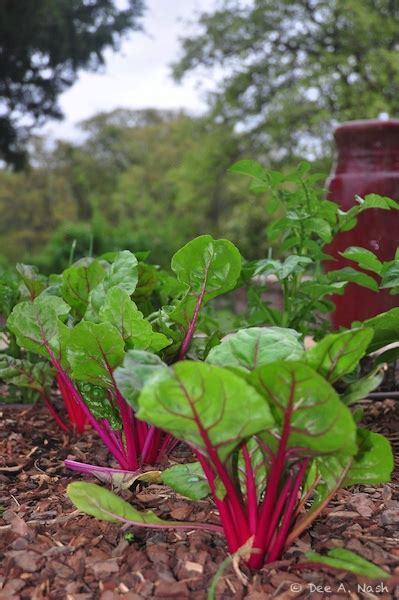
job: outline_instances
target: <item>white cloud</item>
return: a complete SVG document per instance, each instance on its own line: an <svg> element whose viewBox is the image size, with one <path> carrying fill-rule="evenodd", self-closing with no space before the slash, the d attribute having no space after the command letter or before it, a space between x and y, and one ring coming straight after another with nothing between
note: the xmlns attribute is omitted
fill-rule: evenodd
<svg viewBox="0 0 399 600"><path fill-rule="evenodd" d="M79 135L76 123L91 116L100 111L109 111L118 107L137 108L153 107L160 108L185 108L193 112L202 112L205 108L204 94L196 85L194 78L187 77L180 85L174 83L170 76L170 65L179 55L180 47L178 37L184 34L187 21L194 20L196 13L215 7L216 0L147 0L147 9L144 20L145 33L133 32L123 42L118 52L107 51L105 69L100 73L81 72L77 83L60 97L60 105L65 117L63 122L50 121L39 132L52 138L76 139Z"/></svg>

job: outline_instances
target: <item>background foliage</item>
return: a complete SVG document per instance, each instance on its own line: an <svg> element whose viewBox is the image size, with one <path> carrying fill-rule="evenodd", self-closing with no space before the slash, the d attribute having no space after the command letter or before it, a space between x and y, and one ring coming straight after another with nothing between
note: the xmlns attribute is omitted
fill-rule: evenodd
<svg viewBox="0 0 399 600"><path fill-rule="evenodd" d="M0 265L19 260L38 263L45 272L64 269L73 249L74 257L116 249L152 250L152 260L166 266L175 250L191 238L204 233L233 240L247 259L267 254L265 197L248 193L242 180L226 171L238 158L257 158L267 167L289 170L301 157L313 162L312 171L329 172L332 159L332 134L335 123L349 119L372 118L385 111L394 117L398 109L399 68L397 34L399 23L399 4L390 0L217 0L213 11L198 16L193 31L182 40L181 56L173 68L177 80L188 74L215 76L215 91L209 95L209 112L199 118L182 112L154 110L118 110L97 115L81 124L83 136L79 143L60 142L50 150L45 140L31 137L30 125L61 116L57 103L58 95L74 83L79 69L97 69L102 63L105 48L116 47L123 34L140 28L145 1L129 0L124 9L113 0L36 1L0 4L0 157L9 164L0 170ZM21 4L26 10L21 21ZM25 168L12 171L11 166Z"/></svg>

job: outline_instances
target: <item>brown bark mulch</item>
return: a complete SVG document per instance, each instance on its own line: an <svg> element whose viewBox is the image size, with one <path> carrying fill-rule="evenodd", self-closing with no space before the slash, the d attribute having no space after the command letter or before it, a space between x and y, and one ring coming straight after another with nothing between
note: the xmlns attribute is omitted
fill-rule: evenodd
<svg viewBox="0 0 399 600"><path fill-rule="evenodd" d="M66 470L62 462L67 458L104 465L110 464L107 452L93 433L89 432L79 438L61 433L41 406L3 406L0 412L0 600L39 600L43 599L66 600L140 600L145 598L206 600L210 583L220 564L228 556L222 536L200 531L149 531L139 528L122 529L119 525L99 522L76 511L65 495L66 485L80 476ZM229 565L220 580L217 589L217 599L280 600L310 598L314 600L321 598L378 599L399 598L399 463L396 467L392 483L378 487L357 486L340 492L318 520L284 556L282 560L256 573L250 573L246 567ZM340 572L297 570L292 566L303 551L311 549L322 552L333 547L348 548L388 570L392 576L384 585ZM168 488L153 484L123 494L140 508L153 508L160 516L184 520L218 520L210 500L193 503L170 492ZM365 419L371 429L387 434L399 453L399 402L387 399L379 402L364 402L366 413Z"/></svg>

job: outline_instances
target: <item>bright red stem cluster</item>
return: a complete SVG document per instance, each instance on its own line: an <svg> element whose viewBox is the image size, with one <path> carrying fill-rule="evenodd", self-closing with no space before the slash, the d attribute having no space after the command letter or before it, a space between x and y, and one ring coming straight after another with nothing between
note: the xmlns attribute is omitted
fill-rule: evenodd
<svg viewBox="0 0 399 600"><path fill-rule="evenodd" d="M57 373L57 381L65 402L71 421L76 424L77 432L82 431L87 420L97 433L123 470L134 471L144 464L153 464L159 460L175 446L176 440L170 435L137 419L131 406L125 401L116 384L112 370L106 362L112 382L112 389L110 393L110 400L118 407L122 423L123 432L114 430L106 419L98 420L93 416L71 379L50 350L51 361Z"/></svg>
<svg viewBox="0 0 399 600"><path fill-rule="evenodd" d="M230 552L233 554L251 541L252 552L246 562L250 568L259 569L265 563L271 563L279 558L287 544L288 535L292 539L293 528L296 522L300 506L300 493L310 460L309 457L292 459L292 448L288 449L288 441L291 430L291 420L293 408L293 396L285 410L283 426L277 449L274 453L267 447L271 460L268 470L267 485L264 493L259 500L256 485L256 475L246 443L241 445L245 466L245 494L236 483L237 477L232 476L231 471L221 460L193 406L193 415L205 446L206 452L194 450L208 480L220 517ZM223 484L225 491L223 498L218 493L216 485L217 479Z"/></svg>

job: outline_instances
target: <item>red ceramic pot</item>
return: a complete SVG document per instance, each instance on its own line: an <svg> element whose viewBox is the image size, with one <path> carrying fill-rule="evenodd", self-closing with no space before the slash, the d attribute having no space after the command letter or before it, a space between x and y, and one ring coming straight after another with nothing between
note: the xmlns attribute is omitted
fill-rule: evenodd
<svg viewBox="0 0 399 600"><path fill-rule="evenodd" d="M338 203L343 210L347 211L355 202L355 194L363 197L371 192L390 197L399 201L399 120L365 120L349 122L339 126L334 133L338 153L336 165L328 181L328 198ZM327 252L337 259L333 262L326 263L326 269L330 270L355 265L338 254L349 246L358 246L371 250L382 260L392 260L399 243L399 212L371 209L360 215L356 229L338 235L332 244L327 248ZM399 297L389 295L389 291L383 290L378 293L352 284L348 284L344 295L332 298L337 306L332 318L333 327L349 327L353 321L366 319L399 305Z"/></svg>

